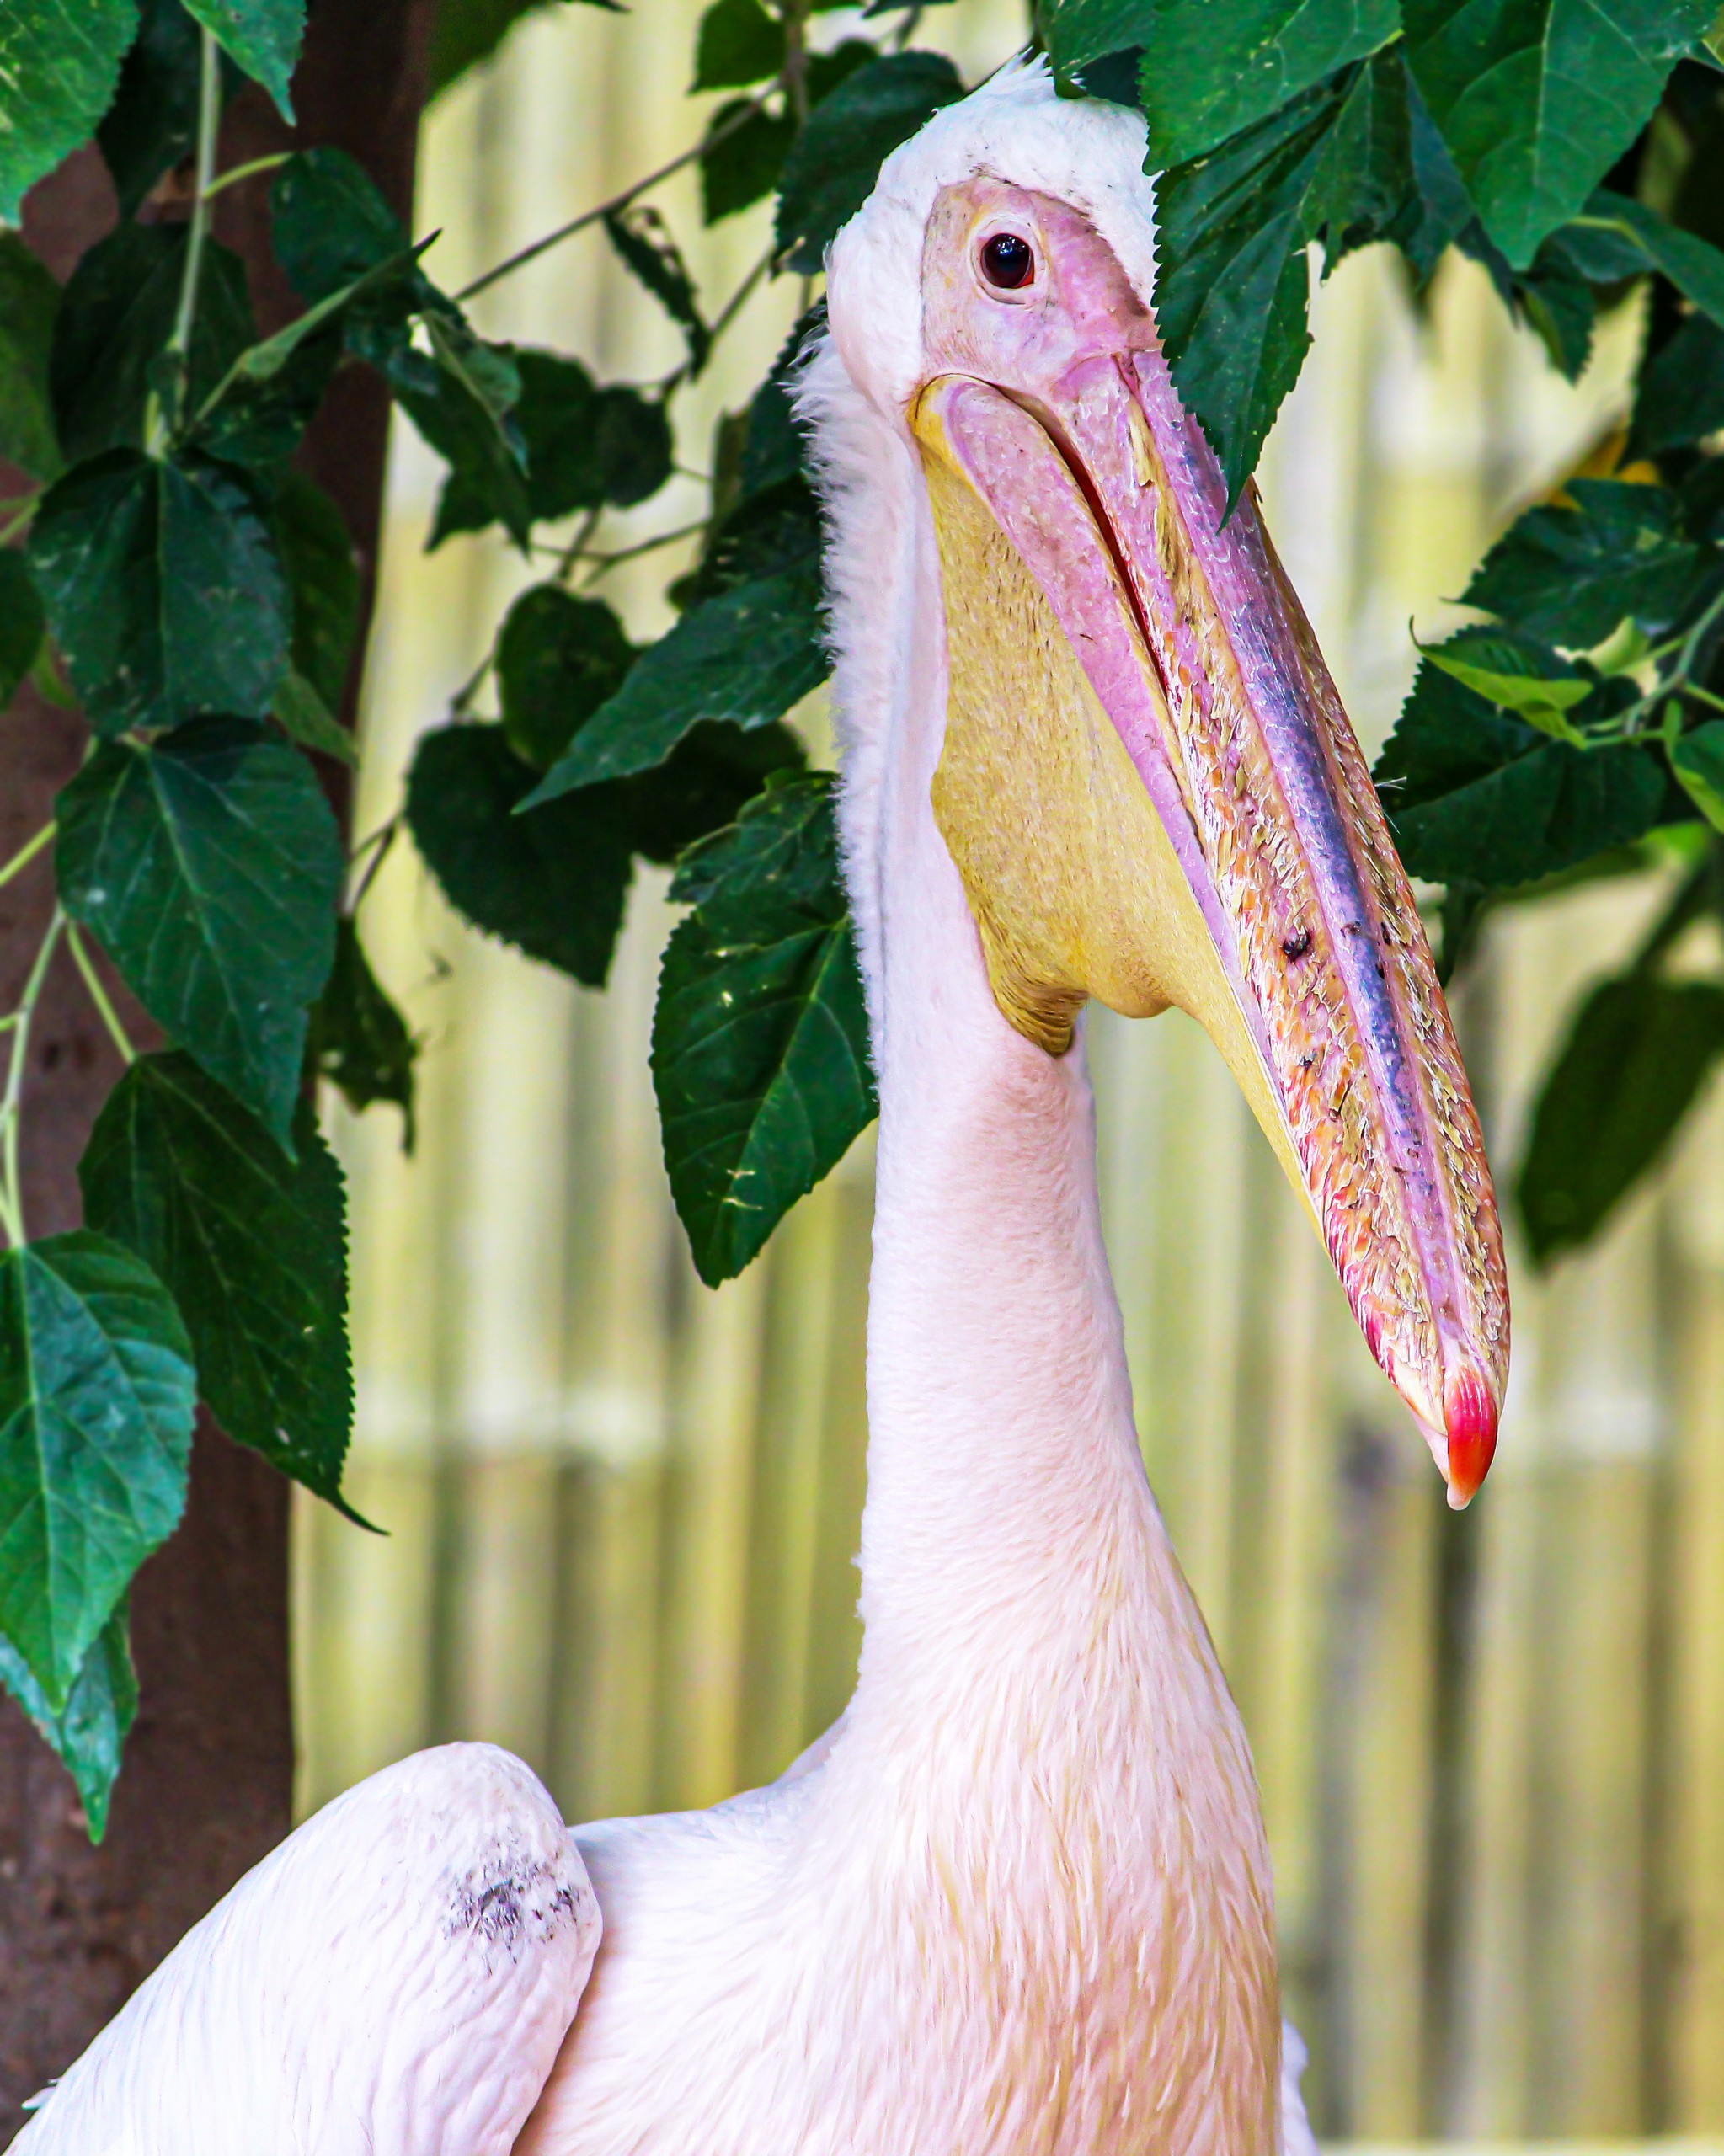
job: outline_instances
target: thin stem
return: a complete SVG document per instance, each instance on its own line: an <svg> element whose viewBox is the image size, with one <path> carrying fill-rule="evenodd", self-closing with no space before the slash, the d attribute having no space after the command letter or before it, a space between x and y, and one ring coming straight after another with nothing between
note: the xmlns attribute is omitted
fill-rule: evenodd
<svg viewBox="0 0 1724 2156"><path fill-rule="evenodd" d="M296 152L289 151L258 157L232 169L215 180L205 192L203 198L205 202L211 200L229 188L252 177L276 169L291 160Z"/></svg>
<svg viewBox="0 0 1724 2156"><path fill-rule="evenodd" d="M707 151L734 133L762 107L769 91L761 91L719 126L708 132L700 141L606 200L580 214L502 261L462 289L454 296L463 303L579 231L624 208L644 193L701 157Z"/></svg>
<svg viewBox="0 0 1724 2156"><path fill-rule="evenodd" d="M210 203L215 188L221 110L219 47L211 31L200 32L200 72L195 191L177 311L165 355L184 365L189 350L196 316L203 260L211 225ZM150 453L159 455L165 446L168 428L159 397L152 392L147 409L146 439Z"/></svg>
<svg viewBox="0 0 1724 2156"><path fill-rule="evenodd" d="M685 540L705 531L707 520L702 519L617 550L582 554L577 558L594 565L595 577L622 563Z"/></svg>
<svg viewBox="0 0 1724 2156"><path fill-rule="evenodd" d="M5 1090L0 1105L0 1222L13 1248L21 1247L25 1240L19 1152L22 1092L27 1064L30 1029L51 958L67 922L62 910L56 905L13 1016Z"/></svg>
<svg viewBox="0 0 1724 2156"><path fill-rule="evenodd" d="M400 820L398 816L392 819L366 842L375 849L357 886L347 910L350 918L356 914L389 854L399 832Z"/></svg>
<svg viewBox="0 0 1724 2156"><path fill-rule="evenodd" d="M710 325L710 340L714 343L734 318L764 276L770 270L777 252L776 248L769 246Z"/></svg>
<svg viewBox="0 0 1724 2156"><path fill-rule="evenodd" d="M0 888L12 880L55 838L56 823L52 819L36 832L11 859L0 866Z"/></svg>
<svg viewBox="0 0 1724 2156"><path fill-rule="evenodd" d="M780 77L798 129L805 125L809 113L806 29L810 0L787 0L781 11L785 33L785 57Z"/></svg>
<svg viewBox="0 0 1724 2156"><path fill-rule="evenodd" d="M563 553L556 573L558 581L567 581L579 562L584 557L588 545L601 519L602 504L588 511Z"/></svg>
<svg viewBox="0 0 1724 2156"><path fill-rule="evenodd" d="M68 922L67 931L68 945L88 994L125 1063L129 1066L136 1060L136 1052L108 995L76 924Z"/></svg>
<svg viewBox="0 0 1724 2156"><path fill-rule="evenodd" d="M19 506L14 514L0 526L0 546L5 546L32 519L41 496L42 489L37 488L19 500Z"/></svg>

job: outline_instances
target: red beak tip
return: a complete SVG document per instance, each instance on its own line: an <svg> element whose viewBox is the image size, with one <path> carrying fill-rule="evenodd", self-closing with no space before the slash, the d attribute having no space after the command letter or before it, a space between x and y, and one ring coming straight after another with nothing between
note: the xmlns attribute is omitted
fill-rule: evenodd
<svg viewBox="0 0 1724 2156"><path fill-rule="evenodd" d="M1491 1466L1496 1447L1498 1422L1498 1406L1481 1376L1469 1368L1451 1374L1444 1387L1444 1412L1450 1503L1458 1509L1465 1507L1481 1486Z"/></svg>

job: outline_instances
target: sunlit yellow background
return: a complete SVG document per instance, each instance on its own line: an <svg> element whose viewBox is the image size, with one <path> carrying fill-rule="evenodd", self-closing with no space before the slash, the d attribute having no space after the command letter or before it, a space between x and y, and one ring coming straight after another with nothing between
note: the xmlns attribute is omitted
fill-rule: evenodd
<svg viewBox="0 0 1724 2156"><path fill-rule="evenodd" d="M1150 1469L1251 1725L1275 1851L1290 2006L1313 2045L1312 2098L1326 2133L1359 2139L1724 2133L1724 1136L1715 1102L1602 1249L1540 1285L1516 1271L1514 1380L1497 1472L1471 1513L1450 1518L1422 1444L1371 1365L1322 1257L1208 1043L1178 1017L1093 1027L1108 1215ZM458 925L403 843L367 899L362 924L377 967L424 1036L419 1155L403 1160L392 1110L335 1126L351 1177L359 1417L350 1489L383 1541L307 1502L296 1518L296 1656L303 1809L426 1742L481 1736L510 1745L542 1772L570 1817L708 1802L777 1773L843 1705L853 1668L871 1150L865 1139L741 1280L713 1295L694 1280L661 1171L646 1053L658 948L671 917L656 873L638 881L609 992L593 995ZM1316 302L1313 357L1272 441L1262 478L1273 525L1369 748L1390 726L1410 673L1409 617L1428 632L1505 516L1569 467L1617 414L1636 324L1623 316L1578 390L1561 384L1467 267L1445 271L1422 322L1381 251L1349 260ZM419 229L442 228L430 267L450 287L686 147L695 0L639 0L629 16L553 7L434 111L424 137ZM421 551L439 467L406 428L394 440L383 596L369 685L360 832L392 814L412 744L472 671L527 566L489 540ZM1609 891L1545 906L1500 931L1459 1004L1496 1159L1513 1159L1532 1080L1576 990L1633 941L1640 903ZM486 332L579 353L606 378L647 380L675 363L676 336L590 231L485 296L476 310ZM680 413L681 462L703 472L715 418L744 402L800 305L787 278L766 288ZM715 312L767 245L764 209L702 234L687 172L659 193ZM1022 35L1017 0L962 0L930 13L918 34L978 76ZM664 555L616 572L604 584L643 637L665 625ZM603 531L617 546L702 514L693 476Z"/></svg>

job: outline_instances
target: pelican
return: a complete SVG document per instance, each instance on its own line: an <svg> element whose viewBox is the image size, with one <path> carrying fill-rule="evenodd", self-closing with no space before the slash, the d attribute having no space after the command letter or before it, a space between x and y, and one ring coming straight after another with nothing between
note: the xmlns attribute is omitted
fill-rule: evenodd
<svg viewBox="0 0 1724 2156"><path fill-rule="evenodd" d="M1140 119L1111 104L1060 99L1039 64L1016 64L900 147L830 253L830 330L800 383L827 510L844 856L865 977L880 1096L859 1678L841 1721L775 1784L702 1812L565 1828L527 1769L488 1747L451 1746L386 1769L304 1825L187 1938L67 2074L17 2146L31 2156L1263 2156L1309 2144L1283 2053L1270 1867L1245 1732L1145 1477L1102 1230L1081 1011L1092 996L1130 1016L1181 1006L1208 1029L1315 1219L1372 1350L1424 1432L1457 1505L1489 1466L1508 1355L1502 1241L1476 1118L1419 919L1346 717L1249 488L1230 517L1215 460L1173 392L1154 326L1154 203Z"/></svg>

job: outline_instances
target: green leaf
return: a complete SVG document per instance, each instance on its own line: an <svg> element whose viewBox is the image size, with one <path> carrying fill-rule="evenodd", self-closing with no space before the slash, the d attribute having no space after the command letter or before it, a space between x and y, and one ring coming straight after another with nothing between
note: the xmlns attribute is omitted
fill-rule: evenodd
<svg viewBox="0 0 1724 2156"><path fill-rule="evenodd" d="M1587 1242L1662 1155L1724 1046L1724 990L1707 981L1673 982L1637 971L1601 985L1583 1003L1540 1092L1517 1185L1518 1203L1534 1258L1541 1265Z"/></svg>
<svg viewBox="0 0 1724 2156"><path fill-rule="evenodd" d="M333 758L350 767L356 767L360 759L355 739L339 723L312 683L291 666L277 688L272 715L287 734L302 747Z"/></svg>
<svg viewBox="0 0 1724 2156"><path fill-rule="evenodd" d="M431 732L419 744L408 781L406 816L416 844L451 905L476 926L594 987L604 985L632 867L625 815L611 789L555 804L543 814L517 819L514 812L531 790L538 774L515 755L499 726L464 723Z"/></svg>
<svg viewBox="0 0 1724 2156"><path fill-rule="evenodd" d="M124 1743L136 1718L139 1692L130 1647L127 1602L123 1595L86 1655L62 1708L56 1712L19 1652L0 1634L0 1678L67 1769L77 1790L92 1843L100 1844L105 1834L113 1789L120 1771Z"/></svg>
<svg viewBox="0 0 1724 2156"><path fill-rule="evenodd" d="M1545 671L1508 668L1501 663L1502 646L1481 647L1476 639L1457 639L1452 647L1417 645L1425 659L1498 708L1515 713L1543 733L1581 745L1580 738L1567 714L1593 692L1593 683L1566 670ZM1496 665L1476 663L1478 658L1496 659ZM1473 652L1473 659L1460 655L1463 652Z"/></svg>
<svg viewBox="0 0 1724 2156"><path fill-rule="evenodd" d="M309 304L325 301L409 251L407 232L376 184L352 156L333 147L321 147L296 154L277 174L271 189L272 241L276 258L296 293ZM409 279L411 303L420 304L430 286Z"/></svg>
<svg viewBox="0 0 1724 2156"><path fill-rule="evenodd" d="M599 387L579 362L550 352L516 350L513 355L521 383L521 397L513 415L526 453L526 512L531 521L549 521L608 504L627 508L650 497L670 475L674 446L664 403L622 386ZM499 516L499 500L480 477L456 466L443 491L434 527L433 543L455 532L482 529Z"/></svg>
<svg viewBox="0 0 1724 2156"><path fill-rule="evenodd" d="M1705 723L1670 743L1668 752L1673 770L1684 790L1714 829L1724 831L1724 720L1714 719Z"/></svg>
<svg viewBox="0 0 1724 2156"><path fill-rule="evenodd" d="M40 481L51 482L63 468L54 420L49 377L55 328L62 295L53 277L16 233L0 232L0 456Z"/></svg>
<svg viewBox="0 0 1724 2156"><path fill-rule="evenodd" d="M1647 750L1632 744L1583 751L1551 739L1518 718L1506 714L1428 660L1421 665L1412 691L1374 773L1403 862L1412 875L1493 890L1551 876L1639 837L1662 818L1667 792L1658 762Z"/></svg>
<svg viewBox="0 0 1724 2156"><path fill-rule="evenodd" d="M745 729L776 722L826 677L829 668L822 643L818 578L803 568L745 582L691 609L667 635L640 655L619 690L587 723L526 803L533 809L569 792L643 771L660 764L695 724L703 720L727 720Z"/></svg>
<svg viewBox="0 0 1724 2156"><path fill-rule="evenodd" d="M22 682L29 676L43 646L45 622L41 604L21 552L9 548L0 552L0 710L8 704Z"/></svg>
<svg viewBox="0 0 1724 2156"><path fill-rule="evenodd" d="M59 796L56 864L66 910L99 937L132 990L164 1030L291 1147L309 1009L326 983L334 953L334 912L345 869L336 825L306 759L258 725L220 717L189 723L148 748L104 744Z"/></svg>
<svg viewBox="0 0 1724 2156"><path fill-rule="evenodd" d="M787 159L777 216L777 240L789 268L809 275L821 270L825 247L873 190L883 159L941 109L963 95L963 83L952 62L942 55L911 50L881 58L861 67L815 107Z"/></svg>
<svg viewBox="0 0 1724 2156"><path fill-rule="evenodd" d="M749 581L795 571L812 588L819 574L821 527L818 502L807 482L798 474L747 494L709 531L705 553L698 569L671 588L671 597L680 606L689 606Z"/></svg>
<svg viewBox="0 0 1724 2156"><path fill-rule="evenodd" d="M306 0L184 0L189 12L209 29L243 72L264 86L284 118L291 124L296 120L290 92L305 29Z"/></svg>
<svg viewBox="0 0 1724 2156"><path fill-rule="evenodd" d="M1329 267L1353 246L1385 228L1404 203L1410 182L1410 143L1405 83L1396 53L1350 67L1204 158L1166 171L1157 184L1159 270L1156 309L1175 387L1215 450L1227 479L1230 503L1236 499L1281 403L1296 380L1307 348L1308 244L1321 240Z"/></svg>
<svg viewBox="0 0 1724 2156"><path fill-rule="evenodd" d="M819 774L777 785L744 809L739 821L686 856L672 894L694 901L696 910L674 932L665 954L654 1021L652 1060L670 1180L701 1278L713 1286L742 1271L789 1208L831 1169L876 1113L862 990L838 859L830 776Z"/></svg>
<svg viewBox="0 0 1724 2156"><path fill-rule="evenodd" d="M114 94L124 57L138 23L136 0L12 0L0 13L0 221L17 225L24 196L31 186L93 136Z"/></svg>
<svg viewBox="0 0 1724 2156"><path fill-rule="evenodd" d="M1588 243L1594 251L1593 274L1604 280L1620 279L1642 270L1657 270L1715 323L1724 328L1724 251L1695 234L1679 228L1637 200L1601 189L1590 197L1583 218L1565 229L1561 239L1570 252L1578 253Z"/></svg>
<svg viewBox="0 0 1724 2156"><path fill-rule="evenodd" d="M169 1289L191 1339L200 1393L226 1433L323 1497L338 1502L354 1406L346 1327L346 1227L343 1177L305 1099L299 1102L291 1161L264 1128L183 1052L142 1056L131 1065L101 1111L78 1171L87 1219L93 1228L133 1251Z"/></svg>
<svg viewBox="0 0 1724 2156"><path fill-rule="evenodd" d="M526 590L510 609L499 638L497 664L504 731L516 755L541 772L554 763L577 731L620 686L637 654L615 611L601 600L577 597L558 584L545 584Z"/></svg>
<svg viewBox="0 0 1724 2156"><path fill-rule="evenodd" d="M172 1533L184 1509L196 1383L187 1332L164 1287L136 1257L100 1235L80 1230L0 1254L0 1625L38 1684L49 1713L61 1714L85 1659L141 1563Z"/></svg>
<svg viewBox="0 0 1724 2156"><path fill-rule="evenodd" d="M355 1113L381 1101L399 1107L403 1115L403 1150L411 1155L415 1143L414 1107L415 1067L419 1045L403 1017L376 980L358 937L355 921L344 915L338 924L335 960L324 990L312 1016L307 1053L318 1075L336 1086Z"/></svg>
<svg viewBox="0 0 1724 2156"><path fill-rule="evenodd" d="M1239 0L1220 18L1210 0L1067 0L1047 12L1052 58L1060 72L1123 47L1140 46L1140 99L1149 125L1149 158L1156 167L1192 160L1266 118L1325 78L1386 44L1400 29L1396 0Z"/></svg>
<svg viewBox="0 0 1724 2156"><path fill-rule="evenodd" d="M520 547L526 548L532 518L525 464L526 452L518 428L494 406L495 381L486 382L471 364L456 368L403 344L392 355L387 370L396 399L424 439L451 467L451 492L457 500L481 505L472 524L447 524L440 514L426 543L432 548L452 531L499 520ZM486 358L502 358L500 348Z"/></svg>
<svg viewBox="0 0 1724 2156"><path fill-rule="evenodd" d="M545 11L552 0L439 0L434 16L428 98L436 98L471 68L489 58L519 21L530 14ZM626 12L617 0L587 0L587 3L613 12Z"/></svg>
<svg viewBox="0 0 1724 2156"><path fill-rule="evenodd" d="M784 63L785 35L783 24L755 0L713 0L702 17L697 34L696 75L691 88L693 93L748 86L776 76Z"/></svg>
<svg viewBox="0 0 1724 2156"><path fill-rule="evenodd" d="M1542 238L1574 214L1649 118L1671 68L1709 25L1714 0L1403 0L1408 62L1489 234L1516 268L1528 267Z"/></svg>
<svg viewBox="0 0 1724 2156"><path fill-rule="evenodd" d="M1488 611L1535 638L1581 652L1600 643L1630 615L1652 634L1667 627L1679 616L1709 563L1705 552L1681 534L1678 499L1663 488L1615 480L1573 480L1567 489L1575 506L1545 505L1530 510L1491 549L1463 595L1466 603Z"/></svg>
<svg viewBox="0 0 1724 2156"><path fill-rule="evenodd" d="M132 219L162 176L190 157L195 151L200 72L200 32L179 0L142 0L139 32L122 65L116 95L95 133L115 185L122 218Z"/></svg>
<svg viewBox="0 0 1724 2156"><path fill-rule="evenodd" d="M713 115L700 160L703 222L709 227L765 198L775 189L798 128L793 114L757 109L739 125L732 125L750 101L737 99L721 106Z"/></svg>
<svg viewBox="0 0 1724 2156"><path fill-rule="evenodd" d="M188 237L184 225L121 226L85 253L66 287L56 327L50 377L61 445L73 463L119 446L142 446L146 410L159 358L170 339L179 301ZM188 403L195 408L255 335L243 265L238 256L212 241L206 248L187 376Z"/></svg>
<svg viewBox="0 0 1724 2156"><path fill-rule="evenodd" d="M339 712L343 704L362 606L362 584L355 549L341 511L328 494L302 473L286 474L275 501L274 530L288 586L291 617L291 670L314 691L328 712Z"/></svg>
<svg viewBox="0 0 1724 2156"><path fill-rule="evenodd" d="M250 482L237 468L194 455L166 462L121 448L72 469L47 494L28 541L28 560L55 637L93 728L108 735L136 726L163 727L202 711L266 716L288 660L288 595L274 538Z"/></svg>
<svg viewBox="0 0 1724 2156"><path fill-rule="evenodd" d="M626 830L632 849L650 861L666 866L675 862L688 846L733 823L744 808L777 774L793 774L806 767L806 752L794 734L780 723L745 731L727 723L702 723L689 732L663 764L619 782Z"/></svg>
<svg viewBox="0 0 1724 2156"><path fill-rule="evenodd" d="M1512 275L1511 290L1513 306L1539 336L1553 366L1570 382L1577 382L1590 356L1597 311L1594 293L1589 283L1572 274L1549 242L1545 242L1528 273Z"/></svg>
<svg viewBox="0 0 1724 2156"><path fill-rule="evenodd" d="M606 234L621 259L683 332L688 348L690 379L699 375L711 350L712 334L697 305L693 284L679 248L660 215L650 205L635 204L622 211L606 212L603 221Z"/></svg>
<svg viewBox="0 0 1724 2156"><path fill-rule="evenodd" d="M1668 449L1694 446L1724 425L1724 331L1705 316L1697 312L1682 323L1671 337L1643 364L1637 385L1629 450L1632 456L1653 456Z"/></svg>

